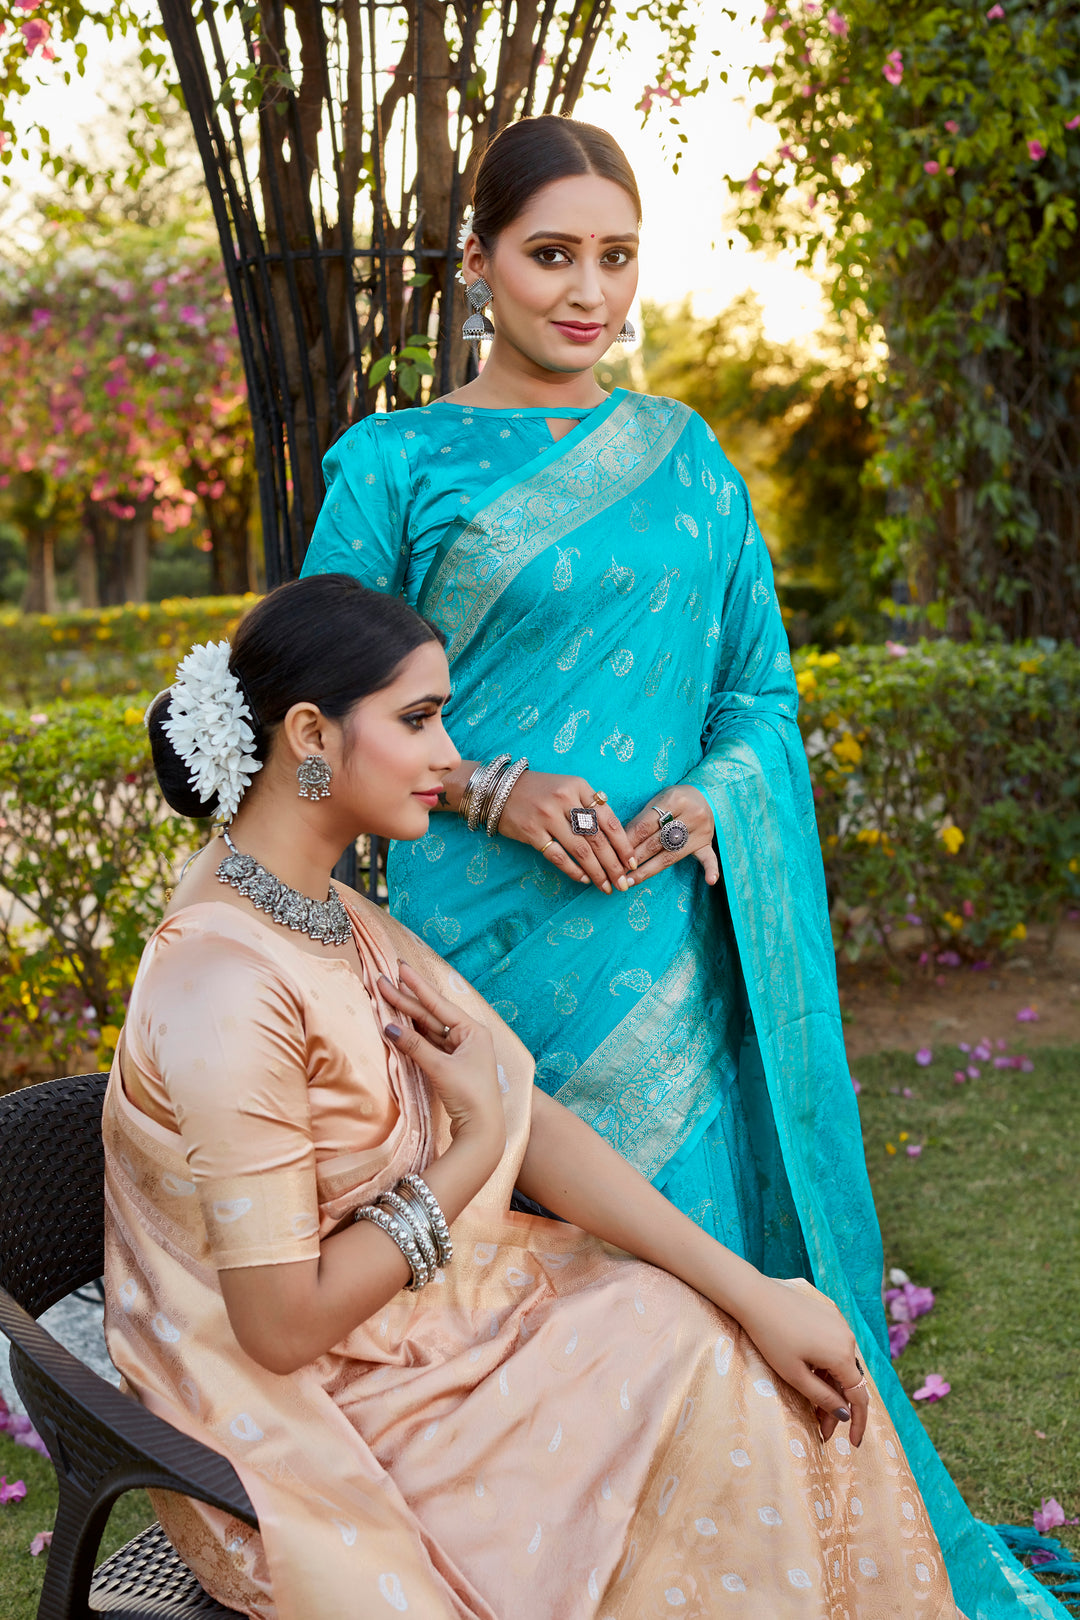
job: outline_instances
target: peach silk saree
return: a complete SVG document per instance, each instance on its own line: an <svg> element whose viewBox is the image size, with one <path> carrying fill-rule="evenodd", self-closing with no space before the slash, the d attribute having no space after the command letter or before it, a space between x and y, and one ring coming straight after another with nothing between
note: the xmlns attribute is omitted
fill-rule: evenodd
<svg viewBox="0 0 1080 1620"><path fill-rule="evenodd" d="M568 1225L508 1211L529 1131L533 1063L515 1036L464 982L408 931L345 890L363 970L306 953L284 932L222 901L195 905L163 923L146 946L119 1052L176 1128L156 1124L128 1101L116 1061L105 1105L107 1344L129 1390L149 1408L232 1459L259 1513L259 1533L212 1509L161 1493L154 1506L180 1553L218 1600L260 1620L362 1620L408 1613L426 1620L644 1620L649 1617L769 1616L771 1620L957 1616L942 1557L894 1429L877 1399L864 1445L856 1452L842 1434L823 1447L809 1405L777 1379L737 1324L685 1285ZM288 1376L272 1374L248 1357L233 1337L218 1282L219 1269L306 1261L350 1214L448 1146L447 1120L418 1073L385 1043L378 973L394 974L400 956L493 1031L509 1139L500 1167L454 1225L455 1259L423 1292L402 1292L319 1359Z"/></svg>

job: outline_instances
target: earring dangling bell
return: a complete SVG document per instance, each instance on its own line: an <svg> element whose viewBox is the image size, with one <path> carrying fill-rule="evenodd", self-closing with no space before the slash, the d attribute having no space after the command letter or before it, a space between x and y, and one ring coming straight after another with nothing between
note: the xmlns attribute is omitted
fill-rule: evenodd
<svg viewBox="0 0 1080 1620"><path fill-rule="evenodd" d="M298 796L315 801L330 797L330 784L333 772L328 763L320 755L308 755L297 768L297 778L299 785Z"/></svg>
<svg viewBox="0 0 1080 1620"><path fill-rule="evenodd" d="M466 288L466 299L472 310L462 326L462 338L474 344L495 336L495 329L491 321L483 311L492 300L492 291L483 278L479 278Z"/></svg>
<svg viewBox="0 0 1080 1620"><path fill-rule="evenodd" d="M635 329L629 319L626 319L616 338L616 342L631 343L635 341L637 335Z"/></svg>

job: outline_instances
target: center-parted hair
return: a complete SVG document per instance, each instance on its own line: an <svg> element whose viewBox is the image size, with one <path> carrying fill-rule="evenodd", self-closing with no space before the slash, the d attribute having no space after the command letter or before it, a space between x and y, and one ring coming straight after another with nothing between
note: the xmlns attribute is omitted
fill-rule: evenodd
<svg viewBox="0 0 1080 1620"><path fill-rule="evenodd" d="M641 201L636 179L625 154L611 135L603 128L556 115L544 115L520 120L501 129L484 152L474 181L472 228L489 253L499 233L522 213L533 194L556 180L592 173L622 186L633 202L639 222L641 218Z"/></svg>
<svg viewBox="0 0 1080 1620"><path fill-rule="evenodd" d="M310 701L329 719L341 722L358 701L391 685L404 658L428 641L444 642L441 634L400 598L369 589L347 574L315 575L277 587L244 616L236 632L229 661L252 714L257 759L266 761L276 729L294 704ZM202 801L190 786L189 773L163 729L171 703L167 691L155 700L147 719L153 762L164 799L178 815L207 818L217 810L217 796Z"/></svg>

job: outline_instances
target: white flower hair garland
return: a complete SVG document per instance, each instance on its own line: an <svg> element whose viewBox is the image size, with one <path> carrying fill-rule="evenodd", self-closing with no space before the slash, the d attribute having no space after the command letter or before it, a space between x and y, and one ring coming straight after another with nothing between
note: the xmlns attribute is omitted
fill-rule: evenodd
<svg viewBox="0 0 1080 1620"><path fill-rule="evenodd" d="M195 645L178 666L176 679L170 690L170 710L162 729L190 773L188 782L204 801L217 794L219 812L231 821L254 773L262 768L262 762L255 757L253 719L235 674L229 669L230 644L225 640Z"/></svg>
<svg viewBox="0 0 1080 1620"><path fill-rule="evenodd" d="M466 242L473 229L474 210L470 205L464 211L458 236L457 243L458 254L463 255ZM463 286L467 286L461 265L459 265L454 278Z"/></svg>

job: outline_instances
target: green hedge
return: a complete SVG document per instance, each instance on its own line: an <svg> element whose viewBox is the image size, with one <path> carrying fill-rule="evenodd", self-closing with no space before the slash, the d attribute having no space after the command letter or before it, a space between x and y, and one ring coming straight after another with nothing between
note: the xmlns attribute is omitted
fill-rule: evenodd
<svg viewBox="0 0 1080 1620"><path fill-rule="evenodd" d="M169 682L179 661L195 642L231 637L239 618L257 597L250 595L242 597L178 598L157 603L53 614L23 614L12 611L0 614L0 705L36 708L63 698L155 692Z"/></svg>
<svg viewBox="0 0 1080 1620"><path fill-rule="evenodd" d="M892 947L901 930L922 928L926 947L970 961L1013 946L1034 922L1055 924L1066 907L1080 904L1080 651L1076 648L974 647L934 641L906 651L875 647L797 656L796 675L838 950L850 958ZM142 718L147 689L139 695L62 702L0 716L0 1084L79 1064L107 1061L144 938L156 924L179 860L205 838L205 829L165 814L152 770ZM144 643L169 625L168 667L155 671L149 691L165 681L192 638L226 633L241 604L212 601L122 613L97 621L153 658Z"/></svg>
<svg viewBox="0 0 1080 1620"><path fill-rule="evenodd" d="M76 1072L80 1063L92 1068L109 1061L145 936L157 925L178 863L205 835L198 824L166 815L153 771L142 712L141 701L120 698L55 704L40 712L0 715L0 1089L49 1072Z"/></svg>
<svg viewBox="0 0 1080 1620"><path fill-rule="evenodd" d="M898 929L921 926L931 947L974 960L1024 939L1032 923L1056 925L1067 906L1080 904L1080 651L1074 646L969 645L935 640L905 650L892 643L825 654L809 652L795 659L801 697L800 720L808 752L838 948L853 959L867 949L887 948Z"/></svg>

